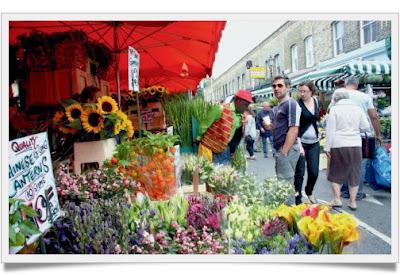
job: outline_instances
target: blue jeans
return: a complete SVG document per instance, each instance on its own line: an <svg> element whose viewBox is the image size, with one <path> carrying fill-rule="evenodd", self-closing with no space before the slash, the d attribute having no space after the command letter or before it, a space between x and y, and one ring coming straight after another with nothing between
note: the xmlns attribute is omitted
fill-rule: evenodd
<svg viewBox="0 0 400 275"><path fill-rule="evenodd" d="M230 164L231 159L230 148L228 145L223 152L219 153L213 153L213 162L216 164L223 164L225 165Z"/></svg>
<svg viewBox="0 0 400 275"><path fill-rule="evenodd" d="M272 149L272 153L275 154L275 150L273 146L273 139L272 135L268 136L269 137L262 135L261 137L263 150L264 156L267 156L268 154L268 145L266 141L267 141L268 138L269 140L269 141L271 145Z"/></svg>
<svg viewBox="0 0 400 275"><path fill-rule="evenodd" d="M361 164L361 168L360 179L359 188L356 197L358 200L363 198L364 191L364 184L366 173L366 169L367 163L371 160L369 159L362 159ZM349 191L347 182L346 182L342 185L341 192L342 196L347 197L349 197Z"/></svg>

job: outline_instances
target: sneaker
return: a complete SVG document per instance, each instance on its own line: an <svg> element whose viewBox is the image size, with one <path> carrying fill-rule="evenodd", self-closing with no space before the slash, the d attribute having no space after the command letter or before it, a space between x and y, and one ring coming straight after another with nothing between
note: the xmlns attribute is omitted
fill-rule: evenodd
<svg viewBox="0 0 400 275"><path fill-rule="evenodd" d="M264 158L268 158L268 155L264 154Z"/></svg>
<svg viewBox="0 0 400 275"><path fill-rule="evenodd" d="M317 204L318 202L318 200L312 195L308 195L310 196L306 196L308 197L308 201L312 204Z"/></svg>
<svg viewBox="0 0 400 275"><path fill-rule="evenodd" d="M300 196L296 196L295 199L295 204L297 205L302 204L302 197Z"/></svg>

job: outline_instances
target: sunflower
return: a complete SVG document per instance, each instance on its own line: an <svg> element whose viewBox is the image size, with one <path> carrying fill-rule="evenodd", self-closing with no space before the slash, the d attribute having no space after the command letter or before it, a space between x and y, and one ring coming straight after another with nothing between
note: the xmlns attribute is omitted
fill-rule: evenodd
<svg viewBox="0 0 400 275"><path fill-rule="evenodd" d="M63 133L66 134L74 134L78 132L78 130L74 128L64 126L69 123L68 119L65 113L63 112L57 112L54 116L52 122L54 126L58 127L58 130Z"/></svg>
<svg viewBox="0 0 400 275"><path fill-rule="evenodd" d="M81 105L79 104L72 104L67 107L65 112L67 117L69 121L69 122L73 122L76 119L80 118L81 114L83 113L83 109Z"/></svg>
<svg viewBox="0 0 400 275"><path fill-rule="evenodd" d="M130 120L126 120L125 122L127 130L127 134L129 138L132 138L134 134L134 130L133 128L132 121Z"/></svg>
<svg viewBox="0 0 400 275"><path fill-rule="evenodd" d="M113 131L114 135L118 135L123 128L124 128L121 121L119 121L114 125L114 129Z"/></svg>
<svg viewBox="0 0 400 275"><path fill-rule="evenodd" d="M117 111L116 112L117 117L121 119L122 120L127 120L128 118L128 116L123 112L119 110Z"/></svg>
<svg viewBox="0 0 400 275"><path fill-rule="evenodd" d="M58 111L54 116L52 120L52 122L53 126L57 126L61 121L64 115L64 112Z"/></svg>
<svg viewBox="0 0 400 275"><path fill-rule="evenodd" d="M102 129L104 125L104 119L100 112L98 110L94 109L88 109L81 115L82 125L85 130L89 133L95 133L95 134L99 133Z"/></svg>
<svg viewBox="0 0 400 275"><path fill-rule="evenodd" d="M103 96L98 99L97 108L101 115L102 114L107 114L115 112L118 110L118 106L116 102L112 97L107 96Z"/></svg>

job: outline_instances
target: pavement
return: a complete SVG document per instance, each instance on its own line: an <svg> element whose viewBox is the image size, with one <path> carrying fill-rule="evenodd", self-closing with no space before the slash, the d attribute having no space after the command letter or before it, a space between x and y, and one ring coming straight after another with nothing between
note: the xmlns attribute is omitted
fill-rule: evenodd
<svg viewBox="0 0 400 275"><path fill-rule="evenodd" d="M391 254L391 192L380 190L375 191L368 186L365 186L364 190L368 197L361 201L357 201L357 211L352 211L347 207L348 199L342 199L343 207L336 210L339 212L346 212L355 216L358 221L359 227L358 227L360 235L359 240L345 247L343 254ZM262 153L255 152L256 160L248 160L247 172L255 174L258 180L262 181L267 177L275 177L275 162L270 152L268 158L264 158ZM332 194L330 182L326 178L326 169L321 169L317 182L314 188L314 195L320 203L328 202L332 200ZM305 175L303 186L303 191L307 179L307 175ZM303 201L306 201L304 196Z"/></svg>

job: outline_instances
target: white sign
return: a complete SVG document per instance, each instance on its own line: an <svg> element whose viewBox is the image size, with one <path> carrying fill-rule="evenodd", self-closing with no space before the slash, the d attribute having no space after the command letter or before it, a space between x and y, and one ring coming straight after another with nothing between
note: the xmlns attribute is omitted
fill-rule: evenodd
<svg viewBox="0 0 400 275"><path fill-rule="evenodd" d="M139 54L133 47L129 46L128 49L128 77L129 89L130 91L139 92L139 65L140 63L139 58Z"/></svg>
<svg viewBox="0 0 400 275"><path fill-rule="evenodd" d="M50 219L50 212L51 210L53 222L60 216L60 210L51 159L47 134L47 132L33 135L13 140L9 142L8 154L9 156L9 167L8 171L9 179L9 198L17 198L25 201L25 204L30 206L39 214L34 220L42 234L52 226ZM28 245L34 242L40 235L33 235L27 241Z"/></svg>

